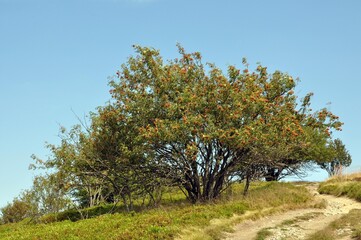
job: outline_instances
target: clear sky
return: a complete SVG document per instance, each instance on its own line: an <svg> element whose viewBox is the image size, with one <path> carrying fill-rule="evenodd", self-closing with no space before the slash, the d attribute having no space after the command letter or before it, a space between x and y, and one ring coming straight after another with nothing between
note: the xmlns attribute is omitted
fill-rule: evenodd
<svg viewBox="0 0 361 240"><path fill-rule="evenodd" d="M361 73L361 1L357 0L302 0L263 0L253 1L231 0L76 0L0 0L0 162L0 206L4 205L25 189L30 187L34 173L27 169L32 160L29 155L34 154L45 159L49 153L44 147L44 142L59 143L58 133L59 125L70 127L78 122L73 112L82 117L110 99L108 91L107 80L133 52L132 45L137 44L158 48L166 59L178 57L175 44L179 42L189 51L200 51L205 59L223 68L231 64L241 65L242 57L246 57L251 65L260 62L271 70L281 70L301 79L297 92L301 96L310 91L314 92L314 109L320 108L331 102L329 108L345 122L344 130L336 135L344 141L353 158L353 164L350 170L361 170L361 107ZM320 181L327 175L322 172L309 176Z"/></svg>

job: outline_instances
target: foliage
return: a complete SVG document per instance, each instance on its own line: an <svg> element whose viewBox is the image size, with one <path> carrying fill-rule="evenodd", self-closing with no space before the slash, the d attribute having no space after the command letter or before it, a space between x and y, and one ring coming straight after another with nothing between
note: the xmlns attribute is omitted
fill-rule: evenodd
<svg viewBox="0 0 361 240"><path fill-rule="evenodd" d="M2 217L1 218L1 222L6 223L13 223L18 222L28 217L29 217L29 211L31 207L29 204L24 201L20 200L22 199L15 198L12 202L7 204L5 207L1 208L1 213Z"/></svg>
<svg viewBox="0 0 361 240"><path fill-rule="evenodd" d="M56 179L57 174L50 174L46 176L37 176L34 178L32 188L23 192L10 203L8 205L1 209L3 222L17 222L21 221L26 218L37 221L39 217L45 214L57 213L66 209L70 206L70 199L66 196L66 192L63 187L59 185L59 179Z"/></svg>
<svg viewBox="0 0 361 240"><path fill-rule="evenodd" d="M319 166L327 171L330 177L336 175L342 174L342 169L345 167L351 166L350 165L352 161L351 156L345 146L340 139L334 139L329 146L331 155L329 161L321 162L319 162Z"/></svg>
<svg viewBox="0 0 361 240"><path fill-rule="evenodd" d="M62 182L62 188L77 201L74 206L79 208L95 206L104 203L112 203L116 204L121 200L128 209L132 209L133 199L136 198L150 196L151 200L156 203L159 192L160 184L160 180L156 178L149 178L155 168L147 165L136 150L140 145L132 144L134 134L121 122L117 122L112 106L106 106L98 109L98 114L92 114L91 119L91 126L87 128L85 132L81 130L81 126L74 126L69 132L62 128L60 135L62 139L60 146L50 145L46 146L51 150L52 155L47 161L43 161L35 157L36 163L31 167L50 169L58 175L64 177L59 178Z"/></svg>
<svg viewBox="0 0 361 240"><path fill-rule="evenodd" d="M121 204L131 211L136 201L157 205L161 200L163 186L175 186L180 188L192 203L211 201L218 198L235 182L245 180L244 194L246 194L251 182L255 179L278 180L287 174L302 174L311 163L327 162L331 151L328 145L333 130L339 130L342 124L337 117L326 109L314 111L310 109L312 93L299 100L295 94L296 81L289 74L278 71L268 73L267 68L259 65L253 73L249 71L247 61L243 60L244 70L230 65L225 74L213 64L203 64L201 54L197 52L189 54L179 45L180 58L164 62L158 51L152 48L134 46L137 55L130 57L110 83L112 100L106 105L98 107L96 112L90 114L89 124L83 122L67 131L63 127L60 133L61 145L47 145L52 154L46 161L33 157L36 161L32 168L42 168L50 172L48 182L55 185L48 195L65 202L70 199L74 200L73 207L83 216L82 208L111 203L115 205ZM54 209L61 209L54 203ZM47 213L56 212L48 209Z"/></svg>
<svg viewBox="0 0 361 240"><path fill-rule="evenodd" d="M48 174L44 176L36 176L34 179L32 188L26 192L26 198L27 202L31 203L37 210L39 215L51 213L55 213L61 211L70 207L71 202L67 194L67 190L65 186L63 186L64 183L62 177L58 172L53 174Z"/></svg>
<svg viewBox="0 0 361 240"><path fill-rule="evenodd" d="M134 46L138 55L129 59L118 74L118 79L110 82L112 96L114 100L113 105L119 119L130 124L147 148L147 153L153 156L161 176L171 180L186 191L188 198L193 202L202 201L217 198L222 191L227 188L234 178L247 179L262 177L265 169L281 168L280 172L292 165L296 169L305 162L316 158L307 149L313 149L314 142L307 142L313 133L328 139L331 128L339 129L341 125L337 117L325 109L312 113L309 107L311 95L307 95L297 111L297 98L294 94L295 82L289 75L278 71L269 75L266 67L258 66L255 72L251 73L247 68L242 71L234 66L230 66L226 75L213 64L208 64L208 74L199 52L189 54L178 45L181 58L165 64L157 51L153 49Z"/></svg>
<svg viewBox="0 0 361 240"><path fill-rule="evenodd" d="M46 214L42 216L38 219L38 222L43 223L48 223L67 220L74 221L83 220L81 219L87 218L91 218L106 214L109 214L117 212L124 212L124 207L116 207L115 208L113 204L109 204L105 205L101 205L82 209L78 210L79 209L70 209L57 213Z"/></svg>

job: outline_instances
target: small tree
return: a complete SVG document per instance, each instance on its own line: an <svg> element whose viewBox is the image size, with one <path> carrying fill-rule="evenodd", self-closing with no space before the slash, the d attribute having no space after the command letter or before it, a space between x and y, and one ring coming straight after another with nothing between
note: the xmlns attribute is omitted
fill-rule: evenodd
<svg viewBox="0 0 361 240"><path fill-rule="evenodd" d="M30 204L23 200L16 198L12 201L12 202L6 205L5 207L1 208L2 220L3 223L13 223L18 222L28 217L30 217L31 208Z"/></svg>
<svg viewBox="0 0 361 240"><path fill-rule="evenodd" d="M330 148L332 154L331 155L326 161L318 163L321 168L327 171L330 177L336 175L341 174L344 167L349 167L352 161L352 160L351 156L345 146L340 139L336 139L330 143L329 146L329 150Z"/></svg>
<svg viewBox="0 0 361 240"><path fill-rule="evenodd" d="M104 203L112 203L117 204L121 200L128 210L132 209L133 202L134 198L149 197L155 203L156 199L152 194L160 187L161 179L154 178L154 174L157 170L155 166L151 166L147 160L151 156L144 151L144 144L138 142L137 137L138 130L132 125L125 121L120 121L121 117L113 106L109 105L103 107L99 107L97 113L91 113L91 122L90 126L83 129L79 125L75 126L69 131L61 128L60 136L62 140L59 146L49 144L48 147L52 153L51 157L45 161L34 157L37 163L31 167L38 168L44 168L53 172L52 176L63 176L58 178L59 182L53 181L55 188L68 196L72 196L75 201L77 206L84 207L90 207Z"/></svg>

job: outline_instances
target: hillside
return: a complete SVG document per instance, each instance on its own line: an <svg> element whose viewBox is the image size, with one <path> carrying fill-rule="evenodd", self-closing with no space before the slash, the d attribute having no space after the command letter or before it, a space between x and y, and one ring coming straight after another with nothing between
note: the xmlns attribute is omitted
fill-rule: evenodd
<svg viewBox="0 0 361 240"><path fill-rule="evenodd" d="M113 214L107 214L92 218L73 222L68 220L45 224L34 224L24 221L19 223L2 225L0 227L0 239L77 239L173 239L177 237L186 236L189 238L189 232L196 234L201 235L203 239L207 238L214 239L220 237L223 231L229 230L231 226L245 218L258 218L264 215L279 211L285 211L291 209L303 208L311 203L312 197L302 186L296 186L286 183L262 183L253 183L248 197L244 198L242 194L243 185L236 185L226 193L224 198L213 203L192 205L184 199L168 197L168 200L158 206L157 208L141 210L137 212L121 212ZM219 219L219 223L215 225L215 219ZM206 227L212 225L211 229Z"/></svg>
<svg viewBox="0 0 361 240"><path fill-rule="evenodd" d="M359 216L361 214L361 203L348 198L329 195L320 195L317 191L317 184L310 184L306 186L310 192L314 195L314 200L320 203L320 209L310 208L299 209L271 216L255 221L246 221L240 224L235 227L235 232L227 235L227 240L236 239L240 240L255 239L338 239L346 237L352 233L351 225L346 228L338 228L338 230L334 237L330 234L329 238L324 238L326 234L319 234L316 236L309 236L319 231L321 232L336 220L343 216L347 215L352 209L360 209L358 212Z"/></svg>
<svg viewBox="0 0 361 240"><path fill-rule="evenodd" d="M233 228L234 232L227 234L225 239L245 239L268 240L296 239L319 240L341 240L361 239L361 224L359 220L361 216L361 186L360 182L361 176L360 172L349 175L343 175L337 176L319 184L306 183L307 190L313 195L313 200L320 209L310 208L299 209L273 215L254 221L245 221L237 225Z"/></svg>
<svg viewBox="0 0 361 240"><path fill-rule="evenodd" d="M359 182L359 175L352 175L341 178L334 178L320 184L312 183L303 183L257 182L253 184L247 197L242 196L243 185L238 184L228 191L223 198L212 203L191 205L179 193L172 191L164 194L164 200L156 207L139 207L137 211L126 212L120 208L116 214L105 214L87 219L75 221L66 220L58 222L46 223L31 223L27 220L13 224L0 225L0 239L141 239L255 239L259 240L302 239L316 240L325 239L361 239L361 225L358 220L361 216L361 203L341 195L355 196L355 192L361 192ZM49 220L52 216L46 216L42 221ZM322 193L328 193L333 195L318 194L318 190ZM104 205L101 209L107 209Z"/></svg>

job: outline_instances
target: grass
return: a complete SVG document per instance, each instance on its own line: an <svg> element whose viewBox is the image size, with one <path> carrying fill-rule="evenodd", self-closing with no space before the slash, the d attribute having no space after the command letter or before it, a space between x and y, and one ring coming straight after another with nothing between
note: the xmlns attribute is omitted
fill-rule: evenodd
<svg viewBox="0 0 361 240"><path fill-rule="evenodd" d="M360 220L361 216L361 209L352 209L349 213L338 219L333 222L325 228L321 230L310 236L307 240L336 240L348 235L351 234L352 238L356 240L361 240L361 224Z"/></svg>
<svg viewBox="0 0 361 240"><path fill-rule="evenodd" d="M308 213L301 216L296 217L295 219L295 223L305 221L307 221L316 217L320 215L322 215L322 213L320 212L310 212L312 213Z"/></svg>
<svg viewBox="0 0 361 240"><path fill-rule="evenodd" d="M323 229L310 236L307 240L335 240L339 239L344 236L351 234L352 239L361 240L361 209L354 209L347 214L331 223L330 225ZM329 194L337 196L346 196L354 199L361 202L361 172L353 173L354 174L336 176L329 179L323 183L320 184L318 191L322 194Z"/></svg>
<svg viewBox="0 0 361 240"><path fill-rule="evenodd" d="M288 219L277 225L271 228L264 228L262 229L258 232L256 237L255 240L263 240L272 235L272 231L270 230L279 228L283 229L288 226L294 226L298 223L300 222L309 220L314 218L318 216L323 213L317 212L312 212L299 216L298 216L292 219Z"/></svg>
<svg viewBox="0 0 361 240"><path fill-rule="evenodd" d="M346 196L350 198L354 199L358 201L361 201L361 173L353 173L355 174L336 176L338 177L333 177L329 179L323 183L320 184L318 191L322 194L329 194L337 196Z"/></svg>
<svg viewBox="0 0 361 240"><path fill-rule="evenodd" d="M0 239L8 240L33 239L51 240L69 239L73 240L82 239L172 239L176 238L183 239L219 239L224 231L231 231L231 226L245 218L256 218L264 214L268 214L274 211L281 211L285 209L292 209L301 207L309 203L312 197L303 187L298 187L285 183L254 183L247 198L242 197L242 185L236 185L228 191L224 198L212 203L192 205L177 198L172 202L176 198L172 195L173 200L166 200L164 204L157 208L145 210L139 212L107 214L88 219L73 222L69 220L44 224L35 224L23 223L0 225ZM186 235L189 231L194 235Z"/></svg>
<svg viewBox="0 0 361 240"><path fill-rule="evenodd" d="M271 233L270 229L266 228L264 229L263 229L258 232L256 237L255 240L263 240L272 235L272 231Z"/></svg>
<svg viewBox="0 0 361 240"><path fill-rule="evenodd" d="M310 212L312 213L303 214L305 215L298 216L292 219L290 219L283 221L280 225L280 227L289 225L293 225L300 222L305 221L307 221L316 217L322 214L323 213L317 212Z"/></svg>
<svg viewBox="0 0 361 240"><path fill-rule="evenodd" d="M309 238L307 239L310 240L335 240L337 239L333 237L332 232L331 232L327 230L324 230L320 231L314 234Z"/></svg>
<svg viewBox="0 0 361 240"><path fill-rule="evenodd" d="M259 183L254 185L250 195L245 199L238 194L235 199L229 200L233 202L242 201L246 206L248 211L247 214L239 215L234 215L230 218L222 218L211 221L208 227L202 228L189 227L182 231L181 235L178 239L186 240L191 239L221 239L224 232L232 232L232 226L246 219L252 219L254 220L266 215L304 207L310 205L312 197L306 189L302 186L296 187L295 185L288 183Z"/></svg>

